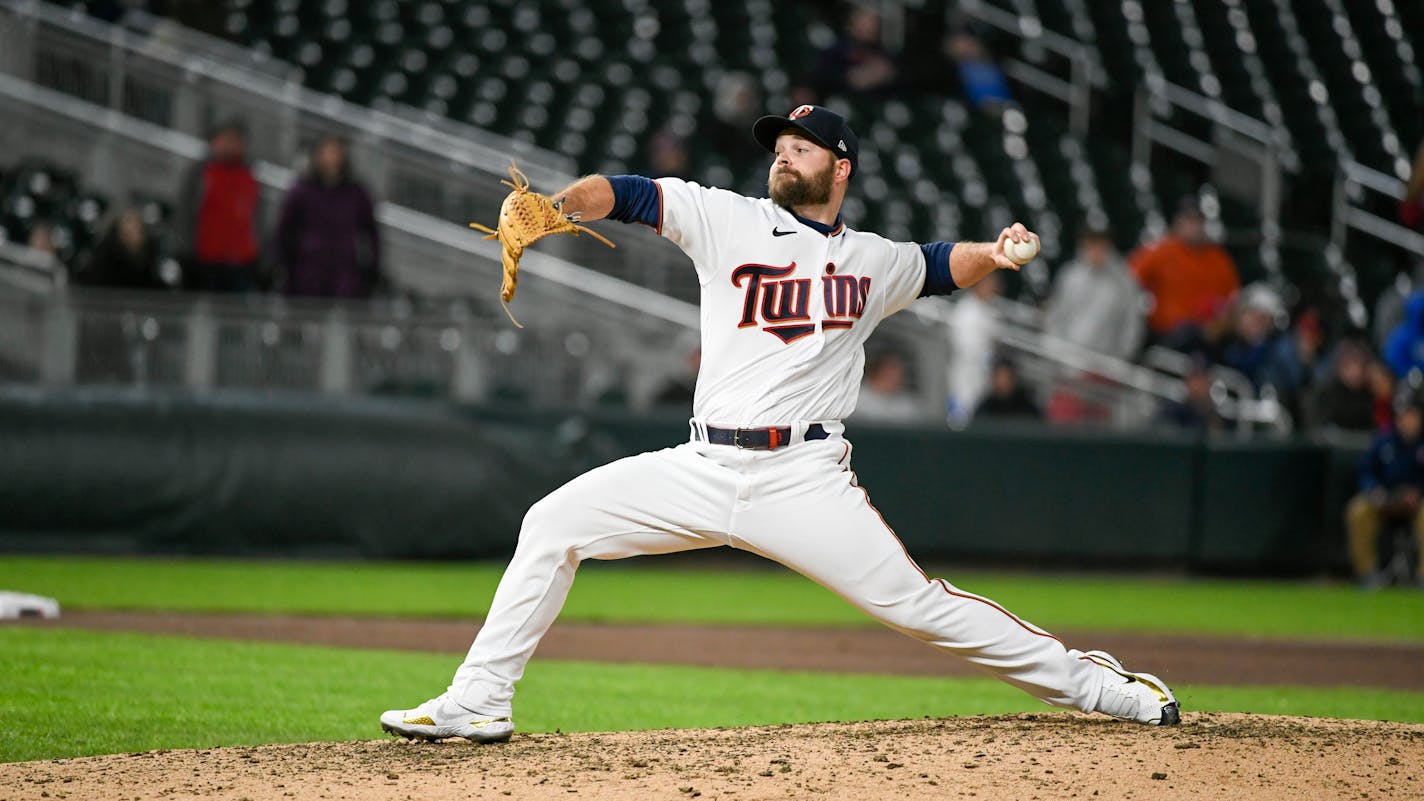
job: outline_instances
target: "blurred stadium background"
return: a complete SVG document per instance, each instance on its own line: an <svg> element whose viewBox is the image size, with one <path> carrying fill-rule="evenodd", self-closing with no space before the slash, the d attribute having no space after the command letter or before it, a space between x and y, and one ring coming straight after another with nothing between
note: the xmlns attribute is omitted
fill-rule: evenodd
<svg viewBox="0 0 1424 801"><path fill-rule="evenodd" d="M1019 219L1044 236L1043 256L984 301L991 321L966 334L965 298L923 300L880 328L869 352L900 359L898 419L856 423L857 469L913 552L927 557L1097 566L1143 564L1208 571L1346 574L1343 516L1360 454L1419 380L1380 359L1424 256L1424 239L1403 207L1424 130L1424 6L1390 0L931 0L835 4L762 0L411 0L142 0L59 3L0 0L0 508L0 545L8 550L433 556L507 553L526 505L582 468L685 437L687 371L698 324L695 276L676 249L641 227L602 226L617 250L581 240L542 243L525 257L515 330L497 304L498 250L464 226L494 220L511 156L545 192L584 172L671 174L760 195L767 161L744 131L754 116L813 100L843 111L862 139L862 168L845 209L849 225L900 239L983 239ZM1166 234L1184 197L1230 255L1244 291L1221 311L1198 348L1163 341L1110 354L1064 339L1045 325L1045 307L1083 229L1105 229L1124 256ZM354 173L376 199L381 277L370 297L310 297L286 291L271 254L278 215L314 144L331 135L343 139ZM206 157L209 133L233 118L246 126L246 154L262 193L260 289L241 293L192 292L191 255L182 248L182 176ZM995 421L953 408L966 336L1016 373L1034 413ZM152 244L147 289L111 287L91 265L123 211L136 211ZM1376 381L1348 386L1378 413L1355 431L1320 410L1342 349L1365 349ZM1256 356L1306 329L1321 340L1290 387L1250 374ZM885 81L851 76L865 52L891 66ZM963 491L948 504L925 495L925 474ZM1244 329L1251 309L1267 312L1265 333ZM984 96L984 69L1003 84Z"/></svg>

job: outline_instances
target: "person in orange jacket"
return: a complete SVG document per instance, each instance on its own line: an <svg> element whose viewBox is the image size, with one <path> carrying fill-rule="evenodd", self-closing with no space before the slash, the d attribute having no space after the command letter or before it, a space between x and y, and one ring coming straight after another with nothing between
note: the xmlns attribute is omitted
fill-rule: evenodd
<svg viewBox="0 0 1424 801"><path fill-rule="evenodd" d="M1206 238L1204 217L1195 198L1189 196L1181 202L1168 233L1157 241L1144 245L1132 254L1129 263L1133 274L1153 300L1148 320L1149 331L1155 341L1170 346L1190 347L1211 339L1215 326L1223 319L1240 284L1236 267L1225 249Z"/></svg>

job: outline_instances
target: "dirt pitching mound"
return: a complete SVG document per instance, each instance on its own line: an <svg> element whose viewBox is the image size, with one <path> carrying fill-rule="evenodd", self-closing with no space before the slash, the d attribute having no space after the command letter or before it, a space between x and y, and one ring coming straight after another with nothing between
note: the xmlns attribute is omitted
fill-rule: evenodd
<svg viewBox="0 0 1424 801"><path fill-rule="evenodd" d="M1069 714L1029 715L777 726L734 729L519 735L505 745L477 746L462 741L433 744L388 740L171 751L0 765L0 799L316 799L634 799L944 799L1133 799L1178 797L1204 799L1424 798L1424 725L1221 714L1188 714L1179 727L1158 729Z"/></svg>

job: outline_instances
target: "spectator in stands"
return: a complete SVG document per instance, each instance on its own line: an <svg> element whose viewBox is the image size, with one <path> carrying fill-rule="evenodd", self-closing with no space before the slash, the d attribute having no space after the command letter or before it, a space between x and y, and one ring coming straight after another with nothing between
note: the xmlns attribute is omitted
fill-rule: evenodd
<svg viewBox="0 0 1424 801"><path fill-rule="evenodd" d="M919 406L906 389L906 366L903 358L897 352L885 351L871 358L867 364L853 418L859 421L888 422L910 422L922 417Z"/></svg>
<svg viewBox="0 0 1424 801"><path fill-rule="evenodd" d="M26 238L26 244L32 250L47 254L58 259L58 249L56 244L53 226L49 223L44 221L38 221L31 226Z"/></svg>
<svg viewBox="0 0 1424 801"><path fill-rule="evenodd" d="M705 134L711 143L713 152L728 154L743 153L747 150L746 132L764 112L760 84L754 76L745 71L729 70L718 79L712 104L712 118L705 127ZM704 130L699 130L699 136L704 135Z"/></svg>
<svg viewBox="0 0 1424 801"><path fill-rule="evenodd" d="M1386 363L1398 378L1405 378L1413 370L1424 368L1424 289L1415 289L1406 301L1403 321L1391 331L1384 345L1383 356Z"/></svg>
<svg viewBox="0 0 1424 801"><path fill-rule="evenodd" d="M76 278L78 282L89 285L125 288L161 288L165 286L159 275L160 256L157 242L148 230L139 211L134 208L127 208L117 217L91 255L88 262Z"/></svg>
<svg viewBox="0 0 1424 801"><path fill-rule="evenodd" d="M1239 279L1233 262L1224 249L1208 240L1203 215L1195 197L1188 196L1181 201L1168 235L1139 249L1128 259L1134 274L1154 302L1148 321L1150 333L1158 344L1184 351L1197 349L1217 336L1232 297L1239 287Z"/></svg>
<svg viewBox="0 0 1424 801"><path fill-rule="evenodd" d="M1004 104L1012 101L1006 78L1002 70L993 60L981 41L971 33L963 32L952 36L950 43L950 50L965 98L978 109L992 112L1001 109Z"/></svg>
<svg viewBox="0 0 1424 801"><path fill-rule="evenodd" d="M1048 308L1044 323L1048 333L1088 349L1130 361L1140 347L1144 330L1143 300L1141 290L1128 271L1124 261L1114 248L1109 233L1104 228L1088 228L1081 234L1075 258L1059 270L1047 303Z"/></svg>
<svg viewBox="0 0 1424 801"><path fill-rule="evenodd" d="M967 423L990 387L993 355L999 322L995 302L999 289L997 274L991 273L966 292L960 293L949 312L949 351L947 415L951 426L961 427Z"/></svg>
<svg viewBox="0 0 1424 801"><path fill-rule="evenodd" d="M1032 419L1040 419L1042 415L1040 409L1033 401L1019 379L1016 365L1009 359L1001 357L994 360L989 392L975 411L975 419L991 418L1004 419L1009 418Z"/></svg>
<svg viewBox="0 0 1424 801"><path fill-rule="evenodd" d="M1251 381L1254 388L1258 391L1264 384L1265 372L1276 345L1278 321L1285 317L1285 310L1278 294L1267 285L1256 283L1245 288L1238 298L1230 338L1223 351L1222 363L1241 372Z"/></svg>
<svg viewBox="0 0 1424 801"><path fill-rule="evenodd" d="M1209 374L1210 363L1202 352L1193 353L1190 368L1184 379L1185 393L1183 400L1166 404L1160 414L1164 421L1182 429L1204 433L1216 433L1228 429L1227 422L1217 410L1210 396L1212 381Z"/></svg>
<svg viewBox="0 0 1424 801"><path fill-rule="evenodd" d="M1306 394L1317 382L1317 376L1323 369L1323 352L1324 332L1317 313L1312 309L1305 309L1298 314L1294 325L1287 334L1276 339L1261 367L1258 387L1272 387L1281 402L1298 422L1303 419L1303 400Z"/></svg>
<svg viewBox="0 0 1424 801"><path fill-rule="evenodd" d="M1406 271L1398 271L1391 285L1382 291L1377 298L1371 316L1371 331L1374 343L1382 353L1385 349L1391 334L1405 319L1405 307L1409 298L1417 287L1424 287L1424 262L1415 267L1412 276Z"/></svg>
<svg viewBox="0 0 1424 801"><path fill-rule="evenodd" d="M283 283L283 290L287 295L345 298L365 298L371 296L380 281L380 239L372 201L365 188L352 177L346 144L340 137L328 136L317 142L311 153L309 170L291 189L284 200L274 242L274 248Z"/></svg>
<svg viewBox="0 0 1424 801"><path fill-rule="evenodd" d="M1397 425L1380 433L1361 461L1359 471L1359 492L1348 502L1345 514L1351 564L1355 578L1366 588L1379 587L1385 579L1378 569L1380 530L1388 524L1405 525L1411 527L1418 545L1419 568L1424 568L1424 511L1421 507L1421 493L1424 489L1424 442L1420 439L1424 430L1424 409L1417 398L1409 398L1398 408ZM1424 569L1415 573L1424 576Z"/></svg>
<svg viewBox="0 0 1424 801"><path fill-rule="evenodd" d="M1414 161L1411 177L1406 186L1406 192L1399 205L1399 214L1400 220L1405 226L1418 230L1424 231L1424 142L1421 142Z"/></svg>
<svg viewBox="0 0 1424 801"><path fill-rule="evenodd" d="M1369 384L1370 354L1363 344L1348 338L1340 343L1335 354L1334 374L1312 394L1307 411L1307 417L1312 428L1332 428L1356 431L1372 431L1376 429L1375 398Z"/></svg>
<svg viewBox="0 0 1424 801"><path fill-rule="evenodd" d="M1367 381L1373 402L1374 426L1376 431L1386 430L1394 425L1395 388L1397 383L1393 374L1387 366L1376 360L1370 360L1366 371Z"/></svg>
<svg viewBox="0 0 1424 801"><path fill-rule="evenodd" d="M685 139L677 134L669 128L665 128L649 139L649 160L651 168L651 174L659 176L684 177L689 177L689 156Z"/></svg>
<svg viewBox="0 0 1424 801"><path fill-rule="evenodd" d="M895 90L899 71L894 58L882 47L879 13L869 7L856 6L850 10L843 33L832 46L819 54L809 85L822 97L838 94L881 96Z"/></svg>
<svg viewBox="0 0 1424 801"><path fill-rule="evenodd" d="M246 160L246 129L240 121L233 120L220 124L209 137L209 156L188 172L179 191L174 220L174 251L184 263L185 283L192 289L221 292L246 292L256 287L260 250L257 226L259 218L260 187Z"/></svg>

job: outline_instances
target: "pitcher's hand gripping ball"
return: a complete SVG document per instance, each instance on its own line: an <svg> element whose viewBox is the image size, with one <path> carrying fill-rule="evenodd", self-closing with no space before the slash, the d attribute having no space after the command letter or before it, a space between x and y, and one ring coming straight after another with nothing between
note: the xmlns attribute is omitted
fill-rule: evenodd
<svg viewBox="0 0 1424 801"><path fill-rule="evenodd" d="M612 242L596 232L579 224L578 214L566 214L561 211L560 204L547 196L530 190L528 179L512 160L510 170L511 180L500 181L512 189L501 205L497 230L471 221L469 227L489 233L484 239L498 239L502 246L503 277L501 296L506 311L516 326L522 327L509 311L508 304L514 296L518 279L519 261L525 248L547 235L586 232L611 247L616 247Z"/></svg>

